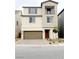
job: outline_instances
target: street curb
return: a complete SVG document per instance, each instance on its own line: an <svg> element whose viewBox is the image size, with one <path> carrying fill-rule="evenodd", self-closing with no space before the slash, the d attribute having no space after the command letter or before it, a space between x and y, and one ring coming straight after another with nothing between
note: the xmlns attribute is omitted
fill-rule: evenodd
<svg viewBox="0 0 79 59"><path fill-rule="evenodd" d="M39 47L50 46L64 46L64 44L60 45L53 45L49 44L45 45L41 45L29 44L25 45L27 44L18 44L14 46L22 46L31 47L35 47L33 46L37 47L41 46Z"/></svg>

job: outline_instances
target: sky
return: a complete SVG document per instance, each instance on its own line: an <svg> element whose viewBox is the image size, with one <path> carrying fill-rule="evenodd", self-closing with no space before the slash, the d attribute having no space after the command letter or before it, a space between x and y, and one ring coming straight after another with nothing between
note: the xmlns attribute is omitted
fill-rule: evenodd
<svg viewBox="0 0 79 59"><path fill-rule="evenodd" d="M40 7L41 6L41 2L46 1L48 0L15 0L15 9L17 10L21 10L22 8L22 6L36 6ZM59 13L64 7L64 0L52 0L58 2L58 6L57 9L58 7L57 13Z"/></svg>

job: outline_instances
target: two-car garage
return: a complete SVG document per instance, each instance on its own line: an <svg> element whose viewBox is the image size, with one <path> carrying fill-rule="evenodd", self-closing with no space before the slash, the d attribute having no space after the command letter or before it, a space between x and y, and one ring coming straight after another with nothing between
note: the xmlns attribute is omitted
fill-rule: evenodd
<svg viewBox="0 0 79 59"><path fill-rule="evenodd" d="M23 34L24 39L42 39L42 31L24 31Z"/></svg>

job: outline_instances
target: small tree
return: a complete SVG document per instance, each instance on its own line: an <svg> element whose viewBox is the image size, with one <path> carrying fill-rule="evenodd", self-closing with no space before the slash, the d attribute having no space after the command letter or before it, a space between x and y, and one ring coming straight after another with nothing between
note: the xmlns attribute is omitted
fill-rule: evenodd
<svg viewBox="0 0 79 59"><path fill-rule="evenodd" d="M54 28L53 31L55 33L59 32L58 31L58 28Z"/></svg>

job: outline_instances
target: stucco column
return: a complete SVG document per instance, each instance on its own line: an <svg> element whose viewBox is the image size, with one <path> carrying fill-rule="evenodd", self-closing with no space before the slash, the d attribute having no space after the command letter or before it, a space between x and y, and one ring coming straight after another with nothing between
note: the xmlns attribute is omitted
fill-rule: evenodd
<svg viewBox="0 0 79 59"><path fill-rule="evenodd" d="M53 32L51 28L49 34L50 39L53 39Z"/></svg>
<svg viewBox="0 0 79 59"><path fill-rule="evenodd" d="M58 39L58 33L55 33L55 39Z"/></svg>
<svg viewBox="0 0 79 59"><path fill-rule="evenodd" d="M58 39L58 33L54 33L53 31L53 39Z"/></svg>

